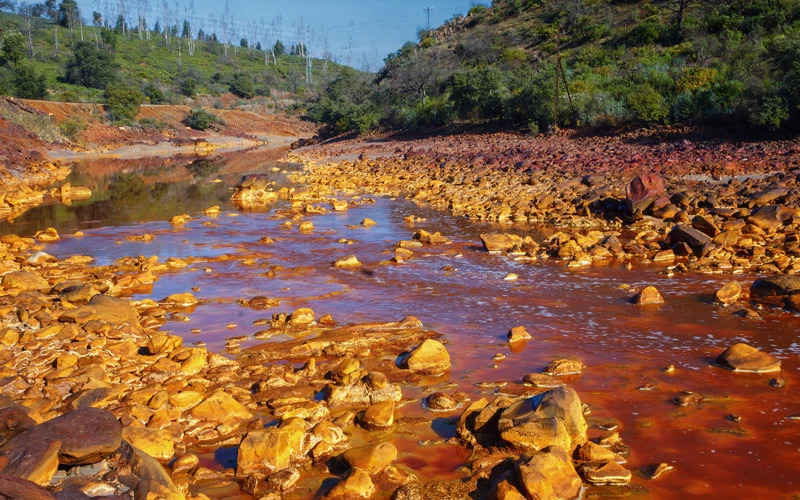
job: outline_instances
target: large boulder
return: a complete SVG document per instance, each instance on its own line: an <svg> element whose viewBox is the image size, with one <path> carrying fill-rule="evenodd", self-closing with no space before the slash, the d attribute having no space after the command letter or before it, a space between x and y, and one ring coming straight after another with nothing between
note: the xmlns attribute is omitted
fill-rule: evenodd
<svg viewBox="0 0 800 500"><path fill-rule="evenodd" d="M711 237L704 233L692 227L684 225L677 225L669 232L667 239L669 245L674 246L681 243L685 243L691 248L694 253L699 254L703 252L704 247L712 241Z"/></svg>
<svg viewBox="0 0 800 500"><path fill-rule="evenodd" d="M753 372L760 373L780 371L781 361L775 357L741 342L730 347L718 356L716 360L716 364L735 371L744 372Z"/></svg>
<svg viewBox="0 0 800 500"><path fill-rule="evenodd" d="M409 353L403 363L404 366L413 372L425 375L439 375L450 369L450 357L444 345L437 341L431 339L427 339Z"/></svg>
<svg viewBox="0 0 800 500"><path fill-rule="evenodd" d="M573 450L578 446L586 442L588 425L583 414L582 404L575 390L568 387L560 387L541 394L515 402L501 412L497 425L503 439L511 441L520 446L541 449L542 445L547 446L554 444L566 444L567 450ZM565 443L559 425L563 426L569 440ZM549 436L553 439L551 443L544 443L543 439ZM523 443L524 436L531 436L531 440L527 443ZM510 431L520 426L524 426L517 431Z"/></svg>
<svg viewBox="0 0 800 500"><path fill-rule="evenodd" d="M232 199L236 205L244 208L253 206L266 205L272 203L278 199L278 193L272 190L273 181L265 174L251 174L243 177L239 183L235 188Z"/></svg>
<svg viewBox="0 0 800 500"><path fill-rule="evenodd" d="M369 474L364 470L357 468L352 468L343 479L339 482L325 495L324 499L334 499L351 500L372 498L375 492L375 487Z"/></svg>
<svg viewBox="0 0 800 500"><path fill-rule="evenodd" d="M117 298L106 295L99 294L91 297L88 304L94 311L92 319L104 321L112 325L125 324L129 324L139 329L141 329L137 314L127 300Z"/></svg>
<svg viewBox="0 0 800 500"><path fill-rule="evenodd" d="M74 465L95 463L118 449L122 440L122 426L112 413L105 410L93 408L85 408L70 412L31 428L26 431L11 438L0 450L0 454L7 455L13 452L16 448L29 449L48 446L55 441L60 441L58 452L59 463Z"/></svg>
<svg viewBox="0 0 800 500"><path fill-rule="evenodd" d="M395 446L387 442L356 448L352 448L346 451L342 456L345 462L352 468L358 468L372 474L382 471L392 463L397 457L398 452Z"/></svg>
<svg viewBox="0 0 800 500"><path fill-rule="evenodd" d="M144 452L153 458L164 461L168 460L174 456L174 448L172 435L168 430L162 429L151 429L146 427L130 426L124 428L122 434L123 438L134 447Z"/></svg>
<svg viewBox="0 0 800 500"><path fill-rule="evenodd" d="M638 211L643 212L652 204L660 198L666 197L666 192L661 177L657 174L645 174L634 178L626 187L626 202L629 210L632 212Z"/></svg>
<svg viewBox="0 0 800 500"><path fill-rule="evenodd" d="M250 421L253 417L253 413L248 408L228 394L222 391L217 391L208 397L198 405L191 409L190 414L193 418L203 421L229 425L233 423Z"/></svg>
<svg viewBox="0 0 800 500"><path fill-rule="evenodd" d="M571 499L577 497L582 486L582 482L576 471L568 454L564 449L557 446L552 446L534 454L527 460L517 465L517 471L520 487L526 498L531 499Z"/></svg>
<svg viewBox="0 0 800 500"><path fill-rule="evenodd" d="M293 460L297 459L302 449L303 440L305 433L305 428L296 424L289 424L282 427L274 427L252 431L247 434L240 444L238 451L237 476L246 477L255 472L270 473L282 470L290 466Z"/></svg>
<svg viewBox="0 0 800 500"><path fill-rule="evenodd" d="M751 287L750 292L751 297L756 298L761 298L784 297L800 292L800 275L778 275L770 277L755 280Z"/></svg>
<svg viewBox="0 0 800 500"><path fill-rule="evenodd" d="M3 276L2 283L3 288L8 289L16 289L25 291L32 290L46 292L50 290L51 286L43 277L36 273L31 271L14 271Z"/></svg>
<svg viewBox="0 0 800 500"><path fill-rule="evenodd" d="M56 498L45 489L28 480L4 474L0 474L0 497L12 500L55 500Z"/></svg>
<svg viewBox="0 0 800 500"><path fill-rule="evenodd" d="M512 234L491 233L489 234L481 234L480 238L486 251L493 253L503 253L512 250L514 247L522 244L522 238Z"/></svg>
<svg viewBox="0 0 800 500"><path fill-rule="evenodd" d="M795 209L780 205L767 205L756 209L746 218L747 222L767 231L772 231L782 226L791 219L800 216L800 210Z"/></svg>

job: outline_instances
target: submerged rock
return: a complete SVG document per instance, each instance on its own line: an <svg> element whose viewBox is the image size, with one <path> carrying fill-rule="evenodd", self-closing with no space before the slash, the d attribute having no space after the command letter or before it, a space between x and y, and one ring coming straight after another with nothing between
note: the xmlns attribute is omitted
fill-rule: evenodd
<svg viewBox="0 0 800 500"><path fill-rule="evenodd" d="M632 298L633 303L638 306L642 306L659 305L664 303L664 299L658 290L653 286L648 286Z"/></svg>
<svg viewBox="0 0 800 500"><path fill-rule="evenodd" d="M742 287L740 283L734 280L727 283L715 292L714 296L717 302L724 304L730 304L738 300L742 293Z"/></svg>
<svg viewBox="0 0 800 500"><path fill-rule="evenodd" d="M492 253L501 253L509 251L522 243L522 239L518 236L510 234L491 233L493 234L481 234L480 238L486 251Z"/></svg>
<svg viewBox="0 0 800 500"><path fill-rule="evenodd" d="M780 370L781 361L773 356L772 356L744 343L739 343L730 347L718 356L716 360L716 364L735 371L763 373L776 371Z"/></svg>
<svg viewBox="0 0 800 500"><path fill-rule="evenodd" d="M523 341L530 340L532 337L524 326L518 326L513 328L507 333L507 337L509 342L513 343Z"/></svg>

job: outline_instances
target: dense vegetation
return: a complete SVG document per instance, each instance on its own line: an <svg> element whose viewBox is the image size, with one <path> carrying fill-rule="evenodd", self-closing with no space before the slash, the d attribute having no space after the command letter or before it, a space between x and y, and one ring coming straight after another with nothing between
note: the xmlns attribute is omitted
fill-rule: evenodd
<svg viewBox="0 0 800 500"><path fill-rule="evenodd" d="M331 83L309 110L312 117L326 124L330 132L338 133L355 129L364 132L380 128L396 129L463 122L498 122L535 131L549 129L557 121L558 125L596 128L661 124L735 124L767 130L797 129L800 124L800 0L656 0L635 2L624 0L496 0L491 7L475 6L465 18L456 17L435 31L421 32L418 44L408 43L385 60L385 66L375 78L360 74L344 74ZM556 72L559 52L563 73Z"/></svg>
<svg viewBox="0 0 800 500"><path fill-rule="evenodd" d="M219 96L229 92L242 99L272 96L269 105L286 107L294 99L313 94L341 72L356 72L326 60L312 60L312 83L306 81L305 48L300 45L288 48L280 41L262 51L262 44L243 39L234 44L221 42L215 33L194 33L186 21L164 28L139 24L129 25L121 16L113 24L96 12L87 17L94 23L86 26L75 0L48 0L37 4L0 1L0 47L0 94L26 98L79 102L100 102L108 104L110 119L128 121L138 108L138 103L185 103L201 96Z"/></svg>

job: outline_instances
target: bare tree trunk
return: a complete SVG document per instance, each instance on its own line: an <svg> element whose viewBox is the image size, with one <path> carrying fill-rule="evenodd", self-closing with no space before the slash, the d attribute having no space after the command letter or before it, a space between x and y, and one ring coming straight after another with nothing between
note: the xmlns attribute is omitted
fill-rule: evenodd
<svg viewBox="0 0 800 500"><path fill-rule="evenodd" d="M27 11L25 18L26 25L27 29L28 46L29 58L33 58L34 54L32 40L32 27L31 14Z"/></svg>

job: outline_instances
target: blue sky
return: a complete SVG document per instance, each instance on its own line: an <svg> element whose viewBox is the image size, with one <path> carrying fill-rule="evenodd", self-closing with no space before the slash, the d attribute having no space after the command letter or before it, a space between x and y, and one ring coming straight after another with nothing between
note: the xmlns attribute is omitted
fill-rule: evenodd
<svg viewBox="0 0 800 500"><path fill-rule="evenodd" d="M396 50L407 41L416 39L417 30L427 26L427 14L424 9L429 6L433 8L430 17L432 26L437 26L456 14L465 14L477 0L298 0L230 0L228 4L233 27L245 37L252 40L254 31L260 31L262 19L265 28L280 33L280 37L288 46L297 41L300 22L309 30L311 54L320 58L326 48L338 62L363 69L366 64L373 72L380 67L385 56ZM189 16L191 0L78 0L84 18L90 23L92 11L109 12L115 19L122 1L126 6L126 17L134 23L139 12L145 13L151 26L160 19L162 26L165 15L182 23L183 18L191 17L195 36L201 24L206 32L216 31L221 36L221 19L225 11L225 2L217 0L193 0L194 16ZM168 14L163 8L168 5ZM267 38L262 34L258 38Z"/></svg>

